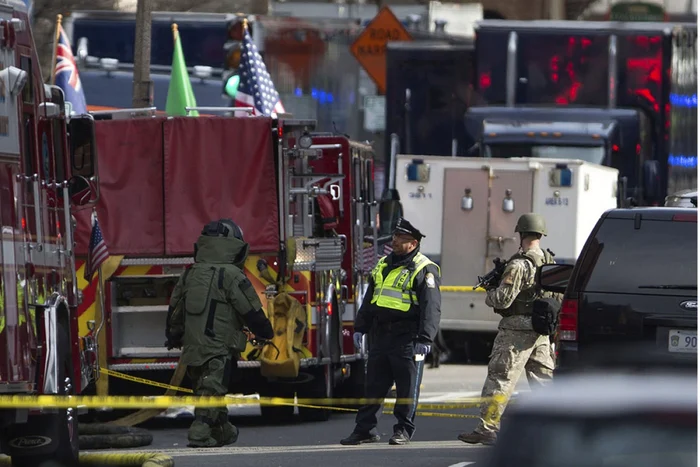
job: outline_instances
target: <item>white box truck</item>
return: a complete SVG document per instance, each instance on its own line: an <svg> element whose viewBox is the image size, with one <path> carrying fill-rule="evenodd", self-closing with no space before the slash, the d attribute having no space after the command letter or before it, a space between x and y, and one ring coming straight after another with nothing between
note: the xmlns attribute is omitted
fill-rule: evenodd
<svg viewBox="0 0 700 467"><path fill-rule="evenodd" d="M493 259L499 257L505 259L516 253L520 240L514 229L519 215L534 211L545 218L549 233L542 241L542 246L554 252L557 263L574 263L596 221L604 211L617 207L618 170L580 160L564 159L520 158L502 159L404 155L396 155L396 185L405 217L427 236L421 243L421 251L440 265L442 274L442 307L441 330L443 340L451 350L466 351L469 357L480 359L488 355L500 317L485 305L485 290L474 288L478 277L493 269Z"/></svg>

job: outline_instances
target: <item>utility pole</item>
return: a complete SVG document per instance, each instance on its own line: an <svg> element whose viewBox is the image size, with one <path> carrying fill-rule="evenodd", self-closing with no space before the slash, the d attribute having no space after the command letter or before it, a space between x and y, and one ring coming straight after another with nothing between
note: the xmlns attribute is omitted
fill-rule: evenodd
<svg viewBox="0 0 700 467"><path fill-rule="evenodd" d="M249 8L250 14L255 15L267 15L269 12L269 0L251 0L249 3Z"/></svg>
<svg viewBox="0 0 700 467"><path fill-rule="evenodd" d="M564 0L549 0L549 19L554 20L562 20L566 19L566 5Z"/></svg>
<svg viewBox="0 0 700 467"><path fill-rule="evenodd" d="M132 104L134 108L140 108L151 107L153 102L153 84L150 78L151 36L151 14L153 6L152 0L138 0L137 5L136 19L135 50L132 96Z"/></svg>

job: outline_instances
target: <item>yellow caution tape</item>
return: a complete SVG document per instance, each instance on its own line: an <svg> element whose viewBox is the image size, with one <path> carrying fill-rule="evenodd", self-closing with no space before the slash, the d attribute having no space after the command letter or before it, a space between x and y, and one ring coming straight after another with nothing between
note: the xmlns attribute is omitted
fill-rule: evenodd
<svg viewBox="0 0 700 467"><path fill-rule="evenodd" d="M138 383L171 390L193 394L193 389L184 388L154 381L111 370L100 368L100 372L106 375Z"/></svg>
<svg viewBox="0 0 700 467"><path fill-rule="evenodd" d="M457 292L461 293L468 292L486 292L485 288L470 286L440 286L440 290L443 292Z"/></svg>
<svg viewBox="0 0 700 467"><path fill-rule="evenodd" d="M117 409L155 408L164 409L172 407L194 406L201 407L219 407L229 405L313 405L328 409L333 406L348 405L383 404L385 399L355 398L342 398L332 399L325 398L311 399L267 398L253 399L236 395L225 396L100 396L12 395L14 396L0 396L0 408L73 408L77 407L94 408L110 407ZM487 400L483 398L475 398L470 401L430 403L417 403L417 409L449 409L472 408ZM384 406L393 406L397 404L409 405L414 403L412 398L404 398L391 402L387 402Z"/></svg>
<svg viewBox="0 0 700 467"><path fill-rule="evenodd" d="M125 467L129 466L134 467L174 467L175 463L173 458L164 454L155 452L153 453L85 453L81 452L79 456L79 463L80 467L95 467L118 466ZM4 455L0 457L0 466L11 466L11 458Z"/></svg>
<svg viewBox="0 0 700 467"><path fill-rule="evenodd" d="M459 418L481 418L477 415L457 414L449 413L431 412L427 412L417 411L416 416L436 417ZM323 409L335 411L353 412L357 412L357 409L351 409L338 407L322 406L311 405L301 404L296 404L300 407L315 409ZM393 414L393 411L385 410L381 413L389 415Z"/></svg>
<svg viewBox="0 0 700 467"><path fill-rule="evenodd" d="M40 396L42 403L32 400L31 407L38 405L47 408L67 408L79 405L88 408L99 408L107 406L114 408L130 409L135 408L169 408L175 406L219 407L225 405L281 405L349 412L356 412L358 410L342 407L336 405L360 405L368 403L384 404L385 407L392 407L398 403L408 405L413 403L412 399L399 399L395 402L387 402L383 399L351 398L341 399L308 399L264 398L256 399L248 397L244 398L234 395L229 395L224 397L174 396L139 397L135 396L71 396L70 401L66 401L62 396ZM142 384L193 394L191 389L166 384L103 368L99 370L106 375ZM472 408L477 406L487 399L479 398L462 398L457 401L441 403L419 403L416 409L431 409L435 410ZM417 416L457 418L479 418L473 415L416 411ZM0 397L0 407L5 407L2 397ZM11 402L9 407L19 407ZM383 413L390 414L390 410ZM56 400L50 401L52 397Z"/></svg>
<svg viewBox="0 0 700 467"><path fill-rule="evenodd" d="M129 381L152 386L192 394L194 394L193 389L185 388L168 384L146 379L104 368L100 368L100 372L106 375ZM395 386L391 388L395 392ZM423 386L421 383L420 387L422 390Z"/></svg>

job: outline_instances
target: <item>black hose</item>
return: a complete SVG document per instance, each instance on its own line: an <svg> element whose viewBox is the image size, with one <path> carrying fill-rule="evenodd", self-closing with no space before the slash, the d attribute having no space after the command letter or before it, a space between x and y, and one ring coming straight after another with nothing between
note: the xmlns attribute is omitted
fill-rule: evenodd
<svg viewBox="0 0 700 467"><path fill-rule="evenodd" d="M95 423L85 424L81 423L79 426L79 450L88 450L118 448L130 448L146 446L150 445L153 440L152 434L142 428Z"/></svg>

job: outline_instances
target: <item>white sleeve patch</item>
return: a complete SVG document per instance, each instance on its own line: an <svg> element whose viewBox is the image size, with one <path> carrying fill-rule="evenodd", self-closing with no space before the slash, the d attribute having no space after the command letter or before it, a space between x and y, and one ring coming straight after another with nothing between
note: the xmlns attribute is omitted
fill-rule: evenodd
<svg viewBox="0 0 700 467"><path fill-rule="evenodd" d="M427 273L425 278L428 288L435 288L436 286L434 275L431 273Z"/></svg>

